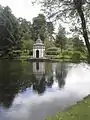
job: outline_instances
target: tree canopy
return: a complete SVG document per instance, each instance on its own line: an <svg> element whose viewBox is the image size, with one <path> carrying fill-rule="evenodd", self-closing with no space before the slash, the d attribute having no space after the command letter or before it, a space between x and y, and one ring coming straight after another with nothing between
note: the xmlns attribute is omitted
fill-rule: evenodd
<svg viewBox="0 0 90 120"><path fill-rule="evenodd" d="M32 31L32 39L35 41L38 37L38 33L43 41L46 40L44 39L48 37L48 38L52 36L54 30L54 26L53 26L52 22L47 22L45 16L43 14L39 14L38 16L33 18Z"/></svg>
<svg viewBox="0 0 90 120"><path fill-rule="evenodd" d="M16 48L14 47L19 47L20 40L19 27L18 22L16 18L12 13L10 8L8 6L4 7L0 6L0 49L5 49L3 50L7 49L6 50L13 48L12 47Z"/></svg>
<svg viewBox="0 0 90 120"><path fill-rule="evenodd" d="M65 49L66 43L66 42L65 29L66 28L64 28L60 25L59 24L58 34L57 32L55 43L56 46L61 48L61 53L63 49Z"/></svg>

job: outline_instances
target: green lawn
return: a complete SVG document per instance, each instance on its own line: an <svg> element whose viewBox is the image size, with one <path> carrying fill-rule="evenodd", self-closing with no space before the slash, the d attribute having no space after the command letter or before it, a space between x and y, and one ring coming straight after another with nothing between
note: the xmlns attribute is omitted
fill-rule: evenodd
<svg viewBox="0 0 90 120"><path fill-rule="evenodd" d="M62 112L56 114L56 116L53 116L47 119L48 120L90 120L90 96L84 99L84 100L80 102L76 105L75 105L72 107Z"/></svg>

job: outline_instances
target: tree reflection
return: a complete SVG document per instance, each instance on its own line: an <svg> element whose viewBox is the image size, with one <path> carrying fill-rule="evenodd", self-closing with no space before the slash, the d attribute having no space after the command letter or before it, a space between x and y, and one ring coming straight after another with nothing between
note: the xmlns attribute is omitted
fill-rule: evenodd
<svg viewBox="0 0 90 120"><path fill-rule="evenodd" d="M51 77L48 77L47 82L46 82L48 87L50 87L51 88L53 84L54 80L53 81L53 76L49 76Z"/></svg>
<svg viewBox="0 0 90 120"><path fill-rule="evenodd" d="M56 79L58 80L58 84L60 88L64 87L65 83L65 78L67 74L66 67L65 63L61 63L56 69Z"/></svg>
<svg viewBox="0 0 90 120"><path fill-rule="evenodd" d="M46 86L45 75L43 75L40 81L40 78L39 80L35 79L34 80L32 84L33 84L33 90L38 92L38 94L40 94L44 93Z"/></svg>
<svg viewBox="0 0 90 120"><path fill-rule="evenodd" d="M16 68L14 69L14 71L12 71L12 67L14 67L14 66L12 66L12 64L9 61L5 60L4 62L0 61L0 66L2 69L0 69L0 104L4 105L5 107L7 107L7 108L10 107L15 96L18 92L19 90L18 80L20 79L21 70L19 69L21 67L19 66L20 64L17 65L18 67L16 67L16 65L15 66ZM13 64L14 65L14 63Z"/></svg>

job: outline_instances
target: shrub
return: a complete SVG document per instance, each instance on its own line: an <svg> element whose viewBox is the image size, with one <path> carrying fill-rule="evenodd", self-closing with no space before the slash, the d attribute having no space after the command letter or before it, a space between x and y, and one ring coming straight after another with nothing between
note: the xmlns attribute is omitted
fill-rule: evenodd
<svg viewBox="0 0 90 120"><path fill-rule="evenodd" d="M57 55L57 51L46 51L46 54L49 55Z"/></svg>
<svg viewBox="0 0 90 120"><path fill-rule="evenodd" d="M49 55L57 55L58 53L58 48L54 47L50 47L52 48L48 48L46 51L46 54Z"/></svg>
<svg viewBox="0 0 90 120"><path fill-rule="evenodd" d="M72 51L71 51L66 50L62 52L62 55L65 56L65 55L72 56Z"/></svg>
<svg viewBox="0 0 90 120"><path fill-rule="evenodd" d="M59 49L56 47L51 47L46 50L48 51L57 51Z"/></svg>
<svg viewBox="0 0 90 120"><path fill-rule="evenodd" d="M73 58L72 57L72 51L64 50L61 54L60 52L60 56L62 56L62 58L69 59Z"/></svg>
<svg viewBox="0 0 90 120"><path fill-rule="evenodd" d="M68 55L68 51L63 51L62 54L62 56Z"/></svg>
<svg viewBox="0 0 90 120"><path fill-rule="evenodd" d="M11 59L15 57L19 57L21 53L21 50L11 50L13 51L9 51L8 56L7 54L8 58L12 58Z"/></svg>
<svg viewBox="0 0 90 120"><path fill-rule="evenodd" d="M81 52L77 51L75 51L72 55L72 61L75 62L80 62L81 56Z"/></svg>

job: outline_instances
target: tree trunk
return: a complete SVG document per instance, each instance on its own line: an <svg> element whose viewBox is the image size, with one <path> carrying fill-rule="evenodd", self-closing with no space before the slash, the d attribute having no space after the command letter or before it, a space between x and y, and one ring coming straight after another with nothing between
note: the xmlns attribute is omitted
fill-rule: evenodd
<svg viewBox="0 0 90 120"><path fill-rule="evenodd" d="M88 59L90 63L90 45L89 41L88 36L86 25L86 21L84 15L82 8L83 7L79 7L78 9L77 7L77 13L78 11L81 21L82 28L83 32L83 35L86 45L88 52Z"/></svg>

